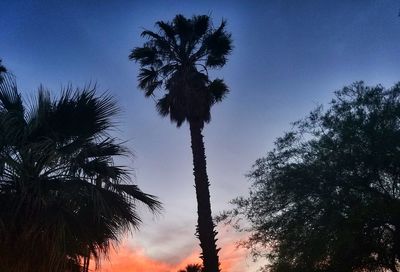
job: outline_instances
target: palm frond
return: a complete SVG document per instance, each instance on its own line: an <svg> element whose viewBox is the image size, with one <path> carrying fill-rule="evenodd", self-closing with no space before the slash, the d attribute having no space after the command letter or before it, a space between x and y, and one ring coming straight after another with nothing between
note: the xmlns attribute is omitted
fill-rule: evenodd
<svg viewBox="0 0 400 272"><path fill-rule="evenodd" d="M15 78L12 74L7 74L4 78L3 82L0 83L0 130L3 144L9 144L11 143L17 145L21 143L21 139L23 136L26 125L25 116L25 110L23 106L23 102L20 94L18 93Z"/></svg>
<svg viewBox="0 0 400 272"><path fill-rule="evenodd" d="M211 103L213 104L216 103L221 102L229 92L228 86L226 85L222 79L217 78L217 79L214 80L210 82L210 83L208 86L209 91L211 95L212 99Z"/></svg>
<svg viewBox="0 0 400 272"><path fill-rule="evenodd" d="M171 63L167 63L169 64L166 64L162 67L160 68L159 73L164 77L162 78L167 78L176 70L177 66L177 65Z"/></svg>
<svg viewBox="0 0 400 272"><path fill-rule="evenodd" d="M169 94L166 94L166 95L158 100L156 106L158 113L162 116L167 116L170 112L171 103L169 97L170 97Z"/></svg>
<svg viewBox="0 0 400 272"><path fill-rule="evenodd" d="M220 27L212 33L204 40L205 46L208 52L207 58L206 65L210 67L221 67L226 64L227 59L227 55L229 55L232 50L232 41L231 34L226 32L225 28L226 24L226 20L222 20Z"/></svg>
<svg viewBox="0 0 400 272"><path fill-rule="evenodd" d="M148 208L154 212L158 212L162 209L161 202L156 199L158 198L152 195L148 194L147 194L140 190L138 186L133 184L113 184L112 187L114 187L117 191L122 192L128 195L134 199L132 200L137 200L141 202L147 206Z"/></svg>
<svg viewBox="0 0 400 272"><path fill-rule="evenodd" d="M127 148L122 145L122 143L117 143L117 139L115 138L106 138L104 139L103 139L99 142L88 142L81 146L81 149L80 154L84 154L85 158L98 157L124 156L131 155L131 153Z"/></svg>
<svg viewBox="0 0 400 272"><path fill-rule="evenodd" d="M168 39L175 42L176 43L175 37L176 33L175 33L173 25L170 24L170 23L162 21L158 21L157 23L156 21L156 26L158 26L161 31L165 34Z"/></svg>
<svg viewBox="0 0 400 272"><path fill-rule="evenodd" d="M153 32L149 30L145 30L141 33L141 37L146 37L150 39L163 39L163 37L158 34Z"/></svg>
<svg viewBox="0 0 400 272"><path fill-rule="evenodd" d="M210 27L210 17L206 15L198 15L200 16L195 16L192 18L193 24L193 28L194 34L196 38L197 39L201 38L204 34L205 35Z"/></svg>
<svg viewBox="0 0 400 272"><path fill-rule="evenodd" d="M157 87L159 87L162 85L162 81L159 80L159 71L157 70L153 67L149 69L145 68L141 68L138 76L139 82L139 87L144 90L145 90L145 96L148 97L152 95Z"/></svg>
<svg viewBox="0 0 400 272"><path fill-rule="evenodd" d="M24 109L22 100L21 96L18 92L17 89L17 85L14 76L10 74L6 74L3 81L0 85L0 109L3 109L8 111L12 111L19 112L22 116L24 113Z"/></svg>
<svg viewBox="0 0 400 272"><path fill-rule="evenodd" d="M179 38L180 44L180 46L185 46L185 44L190 38L191 33L193 28L192 29L192 24L190 20L187 19L187 18L180 14L179 14L174 17L174 18L172 22L173 26L175 32Z"/></svg>
<svg viewBox="0 0 400 272"><path fill-rule="evenodd" d="M133 50L132 51L129 57L132 60L139 62L141 66L145 66L150 65L158 67L162 65L162 61L158 58L158 53L156 48L154 47L150 47L147 46L143 47L138 47ZM157 34L152 33L155 35ZM151 33L153 32L148 32Z"/></svg>
<svg viewBox="0 0 400 272"><path fill-rule="evenodd" d="M60 140L66 137L79 137L86 138L95 137L99 135L107 135L107 131L113 127L115 123L111 120L119 111L114 98L107 94L95 97L96 86L85 86L82 90L78 89L72 92L72 86L69 86L63 90L61 97L53 106L53 110L47 121L49 126L57 138L58 136Z"/></svg>

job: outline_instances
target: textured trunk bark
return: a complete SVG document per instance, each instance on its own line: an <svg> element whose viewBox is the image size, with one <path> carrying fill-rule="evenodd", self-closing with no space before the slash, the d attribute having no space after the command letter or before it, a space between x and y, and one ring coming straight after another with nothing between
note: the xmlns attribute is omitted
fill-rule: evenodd
<svg viewBox="0 0 400 272"><path fill-rule="evenodd" d="M202 132L203 122L190 121L191 143L193 158L195 185L197 201L198 218L197 235L200 241L200 246L202 250L201 258L203 259L204 272L220 272L218 253L219 249L216 246L216 235L215 226L212 219L209 188L209 184L206 167L206 158Z"/></svg>

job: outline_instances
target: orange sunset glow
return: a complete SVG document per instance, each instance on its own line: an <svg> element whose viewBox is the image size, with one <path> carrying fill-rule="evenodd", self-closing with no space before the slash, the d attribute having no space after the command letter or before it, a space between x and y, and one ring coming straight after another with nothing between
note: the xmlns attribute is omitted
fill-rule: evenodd
<svg viewBox="0 0 400 272"><path fill-rule="evenodd" d="M99 272L112 272L116 271L121 272L142 272L146 271L157 272L175 272L189 264L201 263L201 259L199 257L200 251L195 244L192 250L184 253L179 260L160 260L147 253L145 248L129 244L127 238L121 245L112 250L108 259L102 260L101 267L96 271L92 264L92 270ZM237 236L235 240L234 240L231 233L227 230L226 230L220 234L221 248L220 254L221 268L225 271L238 272L247 270L253 263L251 260L247 260L248 258L246 250L236 246Z"/></svg>

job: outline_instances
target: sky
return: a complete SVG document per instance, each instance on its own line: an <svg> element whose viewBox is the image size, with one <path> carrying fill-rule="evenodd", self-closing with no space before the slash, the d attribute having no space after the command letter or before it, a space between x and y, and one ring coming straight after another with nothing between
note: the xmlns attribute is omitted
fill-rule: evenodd
<svg viewBox="0 0 400 272"><path fill-rule="evenodd" d="M199 262L199 246L194 236L196 220L196 205L193 181L189 131L187 124L178 129L168 120L157 115L152 99L146 99L137 86L138 65L128 60L129 51L145 42L139 35L145 29L155 30L154 23L160 20L169 21L177 14L188 16L206 14L212 17L216 26L225 18L228 23L227 28L232 34L234 48L225 67L211 74L224 78L231 91L224 101L213 108L211 122L204 130L208 169L211 186L211 201L214 215L230 207L229 202L233 197L247 194L249 183L245 176L256 159L266 154L273 146L274 139L291 128L290 123L303 117L320 104L326 104L333 96L333 92L353 82L362 80L371 85L380 84L389 87L400 80L400 0L339 0L211 1L173 0L121 1L39 1L11 1L1 0L0 5L0 57L7 68L16 75L20 90L27 100L34 95L41 83L57 97L63 85L71 84L77 87L96 82L100 93L106 91L116 98L122 110L118 120L119 125L115 135L126 142L135 157L121 162L133 169L132 176L143 191L156 195L162 201L164 210L160 215L153 215L141 206L143 222L140 230L124 236L123 242L111 254L109 259L103 261L102 272L174 272L191 262ZM222 267L229 272L256 271L259 264L253 262L244 249L236 249L235 242L244 237L225 226L219 226L219 242Z"/></svg>

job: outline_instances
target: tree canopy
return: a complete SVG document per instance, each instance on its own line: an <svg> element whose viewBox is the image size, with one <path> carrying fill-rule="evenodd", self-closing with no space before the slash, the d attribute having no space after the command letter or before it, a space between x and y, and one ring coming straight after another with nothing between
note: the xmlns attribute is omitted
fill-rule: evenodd
<svg viewBox="0 0 400 272"><path fill-rule="evenodd" d="M368 87L361 81L336 92L327 110L320 106L304 119L295 123L292 130L276 140L274 149L266 156L257 160L248 176L251 182L250 193L247 197L240 197L234 200L235 208L221 216L231 223L250 231L249 239L244 241L244 245L250 248L255 256L268 258L269 264L264 271L322 271L399 271L400 251L400 83L388 89L381 86ZM249 224L245 227L237 221L245 217Z"/></svg>
<svg viewBox="0 0 400 272"><path fill-rule="evenodd" d="M145 97L154 96L157 89L165 89L165 94L157 102L157 110L163 116L169 116L172 121L181 126L183 122L196 120L209 123L211 117L210 112L211 106L222 100L229 90L221 78L209 79L208 69L219 68L224 66L232 49L231 34L226 32L226 24L224 20L217 28L213 27L210 17L206 15L195 16L188 18L177 14L171 22L160 21L156 23L159 31L155 32L146 30L140 34L148 40L142 47L135 47L129 57L139 63L141 68L138 76L139 86L145 93Z"/></svg>
<svg viewBox="0 0 400 272"><path fill-rule="evenodd" d="M57 271L87 271L89 257L97 259L103 254L107 254L111 241L118 241L122 232L138 227L140 220L137 210L137 203L141 202L155 212L160 208L160 204L154 196L144 193L131 181L127 167L115 165L114 158L129 155L129 151L116 139L109 134L114 125L113 117L119 111L112 96L106 95L95 96L95 86L74 90L70 87L65 88L58 99L52 98L47 90L40 88L36 99L30 104L25 104L13 77L7 74L4 81L0 87L0 270L9 272L40 271L44 272Z"/></svg>

